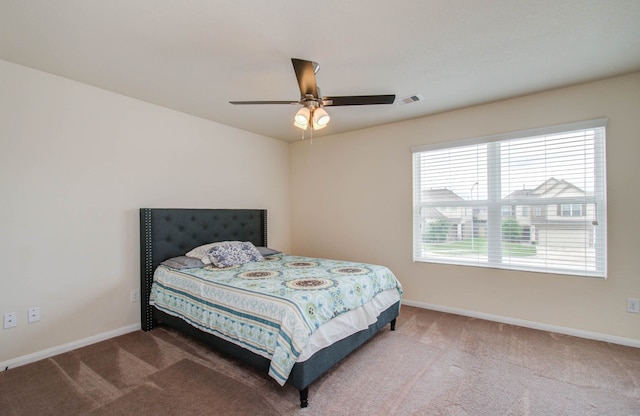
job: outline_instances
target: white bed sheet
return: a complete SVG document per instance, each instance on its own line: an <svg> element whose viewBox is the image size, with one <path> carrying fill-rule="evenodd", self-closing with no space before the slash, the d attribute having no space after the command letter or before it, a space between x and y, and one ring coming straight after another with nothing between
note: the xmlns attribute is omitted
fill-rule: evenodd
<svg viewBox="0 0 640 416"><path fill-rule="evenodd" d="M378 294L368 302L358 308L339 315L319 327L311 336L308 344L302 351L296 362L304 362L318 351L330 345L355 333L368 328L368 326L376 322L379 314L400 300L400 295L396 289L389 289Z"/></svg>

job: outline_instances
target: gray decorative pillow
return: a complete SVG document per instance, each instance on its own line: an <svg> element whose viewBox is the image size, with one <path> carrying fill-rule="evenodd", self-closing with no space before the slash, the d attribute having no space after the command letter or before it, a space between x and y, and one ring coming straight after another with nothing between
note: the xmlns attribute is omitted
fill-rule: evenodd
<svg viewBox="0 0 640 416"><path fill-rule="evenodd" d="M264 257L272 255L281 253L281 252L267 247L263 247L259 246L257 247L256 247L262 256Z"/></svg>
<svg viewBox="0 0 640 416"><path fill-rule="evenodd" d="M179 256L165 260L161 264L171 268L180 270L184 269L199 268L206 266L201 260L196 258L185 256Z"/></svg>
<svg viewBox="0 0 640 416"><path fill-rule="evenodd" d="M208 254L212 264L217 267L228 267L242 264L250 262L263 261L264 259L256 247L251 242L227 242L229 243L216 245L209 249Z"/></svg>

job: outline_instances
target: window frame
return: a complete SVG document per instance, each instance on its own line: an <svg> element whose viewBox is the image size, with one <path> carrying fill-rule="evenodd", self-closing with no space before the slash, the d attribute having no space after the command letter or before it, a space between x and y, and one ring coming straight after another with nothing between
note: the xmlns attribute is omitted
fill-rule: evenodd
<svg viewBox="0 0 640 416"><path fill-rule="evenodd" d="M558 204L559 210L558 209L559 214L557 215L564 217L582 217L586 215L586 208L584 204L572 203Z"/></svg>
<svg viewBox="0 0 640 416"><path fill-rule="evenodd" d="M413 204L414 210L413 231L413 262L441 263L537 272L607 278L606 191L606 118L597 119L505 133L430 145L415 146L410 149L413 154ZM585 195L579 198L567 196L558 196L536 201L532 199L517 199L503 200L500 195L500 164L499 148L500 144L508 141L541 136L550 136L590 129L594 129L598 132L594 138L594 170L595 174L593 195ZM557 203L558 217L563 215L562 205L571 204L571 215L563 218L584 218L587 211L586 204L593 204L595 208L594 233L593 238L597 243L595 249L596 256L594 269L568 269L553 267L523 267L511 264L504 265L501 256L503 210L508 211L516 218L520 207L526 206L532 217L539 216L539 212L545 216L550 214L546 208ZM473 187L471 191L471 200L451 201L435 203L425 203L418 193L424 191L421 187L421 172L417 165L417 156L424 152L449 149L480 144L487 144L487 161L493 157L494 162L487 164L487 177L497 178L494 184L487 180L487 200L473 200ZM424 256L422 251L423 231L422 216L419 210L426 208L444 207L475 210L486 207L488 218L486 231L488 238L488 258L486 263L478 260L442 259ZM499 253L497 258L492 258L492 253ZM476 219L472 216L472 223L476 225Z"/></svg>

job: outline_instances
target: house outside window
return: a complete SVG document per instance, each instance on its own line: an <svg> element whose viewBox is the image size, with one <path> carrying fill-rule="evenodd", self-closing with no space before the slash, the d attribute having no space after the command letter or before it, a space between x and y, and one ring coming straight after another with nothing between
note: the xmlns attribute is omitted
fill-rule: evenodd
<svg viewBox="0 0 640 416"><path fill-rule="evenodd" d="M414 199L414 261L444 263L598 277L606 277L606 236L605 119L595 120L437 145L413 147Z"/></svg>

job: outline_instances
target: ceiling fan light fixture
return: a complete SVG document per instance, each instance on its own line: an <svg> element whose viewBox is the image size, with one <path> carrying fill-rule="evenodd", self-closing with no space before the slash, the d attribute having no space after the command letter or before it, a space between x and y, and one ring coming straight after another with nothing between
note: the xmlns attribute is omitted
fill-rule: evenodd
<svg viewBox="0 0 640 416"><path fill-rule="evenodd" d="M303 130L306 130L308 126L308 123L306 122L301 123L296 119L294 119L294 126L295 126Z"/></svg>
<svg viewBox="0 0 640 416"><path fill-rule="evenodd" d="M313 115L313 121L314 129L317 130L321 129L327 126L330 120L330 116L323 108L319 107L314 110Z"/></svg>
<svg viewBox="0 0 640 416"><path fill-rule="evenodd" d="M311 115L310 110L306 107L302 107L296 114L294 117L294 126L295 126L301 129L306 130L308 126Z"/></svg>
<svg viewBox="0 0 640 416"><path fill-rule="evenodd" d="M301 124L308 124L310 116L310 112L308 108L306 107L302 107L296 114L294 118L296 123Z"/></svg>

